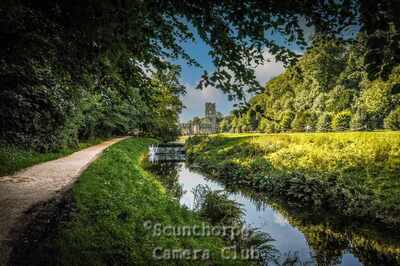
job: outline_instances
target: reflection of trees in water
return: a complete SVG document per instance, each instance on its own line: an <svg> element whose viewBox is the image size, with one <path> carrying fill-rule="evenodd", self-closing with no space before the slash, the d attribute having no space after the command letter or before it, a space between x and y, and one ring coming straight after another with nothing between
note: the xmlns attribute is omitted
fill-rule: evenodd
<svg viewBox="0 0 400 266"><path fill-rule="evenodd" d="M274 202L271 206L275 209L288 220L291 225L299 229L304 235L309 245L312 249L314 253L314 258L317 265L336 265L341 263L341 259L344 253L352 253L364 265L400 265L400 241L395 239L391 239L390 233L384 232L380 232L377 228L361 226L359 222L347 220L343 220L344 218L327 214L319 216L315 214L315 212L293 208L288 205L281 202Z"/></svg>
<svg viewBox="0 0 400 266"><path fill-rule="evenodd" d="M352 253L364 265L400 265L400 237L399 232L386 232L381 230L380 226L369 225L367 221L363 223L346 219L329 213L317 213L313 210L291 206L283 199L268 199L261 193L257 193L250 189L241 187L236 184L229 183L220 179L210 178L225 186L227 190L235 193L239 193L251 200L258 209L263 209L267 206L271 206L287 219L291 225L297 228L304 234L309 245L312 249L316 265L335 265L339 264L344 253ZM298 265L299 261L290 259L288 261L296 262L290 263L286 265Z"/></svg>
<svg viewBox="0 0 400 266"><path fill-rule="evenodd" d="M341 229L344 231L334 231L338 229L325 225L318 225L311 224L305 225L297 226L305 236L310 246L313 250L315 259L318 265L336 265L341 262L341 256L349 250L364 265L400 265L400 243L392 244L385 242L385 238L374 239L367 236L362 236L360 231L352 233L350 228Z"/></svg>
<svg viewBox="0 0 400 266"><path fill-rule="evenodd" d="M291 208L281 202L279 203L274 203L273 207L286 217L291 224L299 229L305 236L309 245L313 249L316 262L320 265L336 265L341 262L341 256L349 250L364 265L400 265L400 241L398 238L398 233L380 231L378 227L363 225L356 221L344 220L344 218L326 214L318 217L315 213Z"/></svg>
<svg viewBox="0 0 400 266"><path fill-rule="evenodd" d="M349 249L349 243L347 239L343 235L339 234L332 234L327 230L313 230L313 226L309 228L305 227L301 229L306 238L309 245L314 251L314 258L317 264L325 266L334 265L340 264L342 255Z"/></svg>
<svg viewBox="0 0 400 266"><path fill-rule="evenodd" d="M179 182L179 178L178 174L181 167L183 167L179 163L171 161L161 161L154 164L150 164L146 166L146 169L156 176L163 185L173 196L179 200L183 194L183 190L181 185Z"/></svg>
<svg viewBox="0 0 400 266"><path fill-rule="evenodd" d="M355 245L353 249L352 250L355 256L359 258L359 259L365 266L386 265L400 265L400 249L398 246L397 248L397 252L396 252L391 255L382 253L380 250L376 249L373 242L367 241L360 245Z"/></svg>

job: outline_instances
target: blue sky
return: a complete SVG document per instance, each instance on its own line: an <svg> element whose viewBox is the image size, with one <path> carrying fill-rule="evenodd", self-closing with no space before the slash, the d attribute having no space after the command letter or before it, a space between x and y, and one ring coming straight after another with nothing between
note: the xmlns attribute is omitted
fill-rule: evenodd
<svg viewBox="0 0 400 266"><path fill-rule="evenodd" d="M201 90L195 89L205 69L209 73L213 72L215 68L208 53L210 50L206 43L203 42L201 38L199 38L192 26L191 28L195 36L195 42L191 42L183 43L182 46L187 52L190 55L200 63L203 68L194 67L186 64L184 60L178 60L173 62L182 66L182 76L181 74L182 83L187 87L187 94L182 97L183 104L187 107L182 111L180 118L181 122L186 122L196 116L204 116L204 106L206 102L215 102L218 111L226 115L233 109L233 102L229 101L227 96L221 91L211 87ZM264 52L264 59L271 59L270 62L266 62L262 65L258 66L255 70L257 80L263 85L272 78L282 73L284 69L282 62L276 62L274 57L266 50ZM275 40L279 44L290 48L294 51L301 53L300 49L294 45L287 44L282 36L269 34L271 39ZM305 35L309 37L312 30L305 30Z"/></svg>

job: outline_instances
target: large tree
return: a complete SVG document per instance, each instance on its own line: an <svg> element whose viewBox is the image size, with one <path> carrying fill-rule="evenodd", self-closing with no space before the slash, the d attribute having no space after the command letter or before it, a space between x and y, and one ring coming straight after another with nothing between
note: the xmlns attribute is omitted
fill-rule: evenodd
<svg viewBox="0 0 400 266"><path fill-rule="evenodd" d="M92 0L74 1L55 0L57 1L3 1L1 6L3 41L2 57L6 59L3 63L11 64L16 62L15 57L22 50L26 51L23 55L18 56L19 60L41 58L48 53L55 53L55 59L78 77L87 64L95 62L100 54L111 49L128 49L133 57L143 64L162 65L163 59L182 57L197 66L196 62L181 46L183 41L193 40L193 34L188 25L192 25L199 35L211 48L210 54L217 70L213 73L204 75L203 85L212 84L237 96L242 96L242 88L246 87L253 90L259 88L251 67L262 62L264 49L269 49L278 59L288 63L294 62L297 57L291 50L276 42L272 35L280 35L288 41L303 47L307 45L304 39L303 29L301 25L314 26L316 31L326 34L337 34L355 24L364 23L369 32L375 32L368 17L376 15L363 12L360 20L356 20L360 5L357 0L323 1L305 0L285 1L171 1L149 0L116 1L106 0L101 2ZM387 13L390 7L384 6L382 11Z"/></svg>

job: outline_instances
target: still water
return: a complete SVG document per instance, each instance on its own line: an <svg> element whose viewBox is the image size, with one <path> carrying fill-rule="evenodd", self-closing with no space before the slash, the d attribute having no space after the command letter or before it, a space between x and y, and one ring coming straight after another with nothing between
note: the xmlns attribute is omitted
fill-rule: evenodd
<svg viewBox="0 0 400 266"><path fill-rule="evenodd" d="M245 212L244 221L249 225L269 234L275 240L273 243L275 247L281 254L285 258L292 255L296 255L300 259L302 263L309 263L313 262L313 252L303 234L296 228L289 223L286 218L267 204L263 204L245 196L239 192L230 192L230 198L241 204ZM180 200L181 204L191 208L194 200L193 190L198 184L207 185L214 190L225 190L224 186L221 184L206 178L202 175L191 170L183 162L177 165L178 170L178 181L182 188L183 194ZM357 258L348 252L344 252L341 258L341 265L362 265Z"/></svg>
<svg viewBox="0 0 400 266"><path fill-rule="evenodd" d="M274 204L270 204L267 199L253 195L241 189L232 189L219 181L208 178L181 161L183 154L168 156L163 154L159 157L155 157L154 166L159 177L165 176L168 181L163 183L171 190L178 191L179 203L193 209L194 196L193 189L199 185L207 185L213 190L223 190L229 193L229 198L241 204L245 214L243 218L246 224L268 234L275 240L272 244L279 252L280 264L289 259L297 262L288 265L343 265L347 266L366 265L397 265L400 260L400 245L397 240L389 239L375 232L373 239L367 230L342 221L338 222L339 226L336 226L335 218L325 219L308 214L294 212Z"/></svg>

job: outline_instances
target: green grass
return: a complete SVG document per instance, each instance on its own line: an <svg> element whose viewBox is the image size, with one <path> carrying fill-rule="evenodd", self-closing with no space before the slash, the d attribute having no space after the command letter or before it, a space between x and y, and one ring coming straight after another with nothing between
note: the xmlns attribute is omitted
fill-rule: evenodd
<svg viewBox="0 0 400 266"><path fill-rule="evenodd" d="M152 139L140 138L131 138L116 144L107 149L100 158L93 163L82 175L72 191L76 209L72 214L72 219L60 225L58 230L57 237L48 244L53 250L48 257L43 257L38 260L47 265L248 265L247 261L222 261L220 251L226 243L220 238L208 236L203 237L189 236L171 236L167 234L154 235L152 231L145 228L144 222L159 223L163 226L186 226L199 225L203 222L198 215L188 209L181 207L178 201L172 197L155 177L144 170L140 163L144 157L149 145L156 142ZM209 250L212 258L206 261L196 260L153 260L153 250L157 247L164 249L196 249ZM37 261L39 256L33 256Z"/></svg>
<svg viewBox="0 0 400 266"><path fill-rule="evenodd" d="M341 209L345 215L376 216L385 216L389 222L399 222L400 184L400 132L342 132L338 133L304 133L272 134L222 134L206 138L188 140L188 153L191 160L202 167L208 174L250 186L257 190L267 191L286 197L291 197L294 201L310 203L316 205ZM328 196L334 196L338 198L336 203Z"/></svg>
<svg viewBox="0 0 400 266"><path fill-rule="evenodd" d="M9 145L1 146L0 149L0 176L9 175L14 173L19 170L23 169L36 164L60 158L68 155L79 150L86 148L93 145L101 143L105 139L92 139L94 140L86 141L81 143L75 148L62 148L52 152L42 153L37 152L32 150L22 148Z"/></svg>

